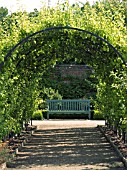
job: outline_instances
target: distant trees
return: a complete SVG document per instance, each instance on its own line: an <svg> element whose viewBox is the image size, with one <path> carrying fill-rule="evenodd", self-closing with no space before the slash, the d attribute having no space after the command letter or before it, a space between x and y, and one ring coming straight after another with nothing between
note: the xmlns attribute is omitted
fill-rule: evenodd
<svg viewBox="0 0 127 170"><path fill-rule="evenodd" d="M2 21L8 14L8 10L5 6L5 9L4 7L0 7L0 21Z"/></svg>

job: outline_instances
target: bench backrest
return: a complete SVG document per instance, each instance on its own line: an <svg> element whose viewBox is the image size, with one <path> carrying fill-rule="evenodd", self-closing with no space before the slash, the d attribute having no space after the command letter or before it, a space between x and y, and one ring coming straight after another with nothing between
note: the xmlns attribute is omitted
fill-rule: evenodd
<svg viewBox="0 0 127 170"><path fill-rule="evenodd" d="M71 111L78 112L89 112L90 110L90 100L72 100L66 99L68 100L47 100L48 110L49 111L54 112L52 111L57 112L63 112L61 111L67 112Z"/></svg>

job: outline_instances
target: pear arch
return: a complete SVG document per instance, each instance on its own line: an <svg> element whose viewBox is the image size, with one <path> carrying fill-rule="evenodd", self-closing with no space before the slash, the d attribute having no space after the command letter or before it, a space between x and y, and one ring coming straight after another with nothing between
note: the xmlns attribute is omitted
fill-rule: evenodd
<svg viewBox="0 0 127 170"><path fill-rule="evenodd" d="M67 48L64 47L68 45L68 49L73 47L73 40L75 44L75 47L79 45L82 53L84 49L84 55L78 56L78 59L83 57L86 63L87 59L89 61L88 62L93 60L93 62L98 60L97 65L99 65L102 63L107 63L109 64L110 62L114 63L117 65L121 65L123 64L127 66L126 62L119 51L111 44L105 39L89 31L78 28L68 27L69 26L64 27L60 26L61 27L56 27L48 28L38 31L28 36L20 41L11 49L9 51L5 57L4 56L4 61L0 63L0 69L1 71L3 67L8 61L11 58L17 62L16 67L20 65L18 64L25 59L27 58L27 56L31 55L32 51L37 52L38 49L46 46L46 49L49 45L51 49L52 44L54 49L55 48L54 52L52 48L51 53L55 53L55 58L57 61L56 57L58 57L58 55L62 58L63 58L62 54L59 55L59 50L61 50L66 59L65 53L68 53ZM77 48L76 49L76 50L74 49L72 53L73 59L74 55L78 55L80 54ZM40 55L39 57L37 56L36 58L37 60L44 57L44 55ZM56 40L62 42L63 40L63 43L56 43ZM89 56L86 60L85 55ZM60 47L59 48L58 52L57 49L58 45ZM77 54L73 52L75 51L74 50L77 51ZM83 62L82 59L78 62ZM71 47L69 47L70 43L71 41ZM71 37L69 42L69 36ZM53 45L55 41L56 45ZM49 59L50 61L51 57L50 55ZM113 69L115 66L113 63ZM79 41L81 42L77 43L75 43ZM44 48L42 51L43 51L44 54ZM49 56L46 53L47 57ZM40 42L39 44L38 46L38 42Z"/></svg>

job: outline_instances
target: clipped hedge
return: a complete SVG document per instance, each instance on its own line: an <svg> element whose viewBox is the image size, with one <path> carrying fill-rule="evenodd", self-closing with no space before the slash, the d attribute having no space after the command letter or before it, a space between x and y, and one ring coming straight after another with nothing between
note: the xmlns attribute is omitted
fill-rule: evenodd
<svg viewBox="0 0 127 170"><path fill-rule="evenodd" d="M38 110L34 112L32 116L32 119L35 120L42 120L43 118L42 110Z"/></svg>

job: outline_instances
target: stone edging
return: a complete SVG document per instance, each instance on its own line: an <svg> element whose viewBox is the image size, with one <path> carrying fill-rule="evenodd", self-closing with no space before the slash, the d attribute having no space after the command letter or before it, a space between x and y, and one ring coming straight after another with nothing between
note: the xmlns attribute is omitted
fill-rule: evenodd
<svg viewBox="0 0 127 170"><path fill-rule="evenodd" d="M127 167L127 160L123 155L118 148L108 136L106 135L101 127L102 126L97 125L99 126L97 126L106 139L114 149L122 161L125 167Z"/></svg>
<svg viewBox="0 0 127 170"><path fill-rule="evenodd" d="M27 138L23 140L23 141L19 147L15 149L14 153L12 153L12 154L9 161L11 161L11 159L12 159L19 153L17 152L21 150L21 149L25 144L28 140L28 136ZM4 163L0 164L0 170L2 170L6 169L9 164L8 162L2 162ZM30 135L31 137L36 129L31 131L30 130Z"/></svg>

